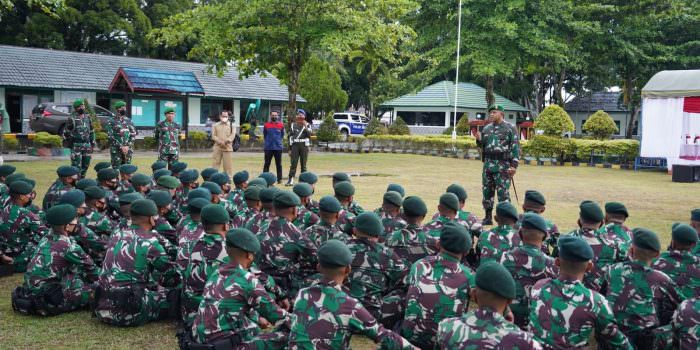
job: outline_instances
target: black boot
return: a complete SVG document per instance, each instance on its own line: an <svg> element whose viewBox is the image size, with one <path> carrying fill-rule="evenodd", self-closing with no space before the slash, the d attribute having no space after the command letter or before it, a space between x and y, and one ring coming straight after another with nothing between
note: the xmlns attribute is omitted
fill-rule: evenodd
<svg viewBox="0 0 700 350"><path fill-rule="evenodd" d="M492 209L486 209L485 212L485 216L482 220L482 225L484 226L491 225L493 224L492 217Z"/></svg>

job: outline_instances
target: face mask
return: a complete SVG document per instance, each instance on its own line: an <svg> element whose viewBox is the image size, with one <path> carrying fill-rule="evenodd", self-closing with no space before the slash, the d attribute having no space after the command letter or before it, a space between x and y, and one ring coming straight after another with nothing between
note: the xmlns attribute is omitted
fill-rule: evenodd
<svg viewBox="0 0 700 350"><path fill-rule="evenodd" d="M84 114L85 110L84 108L79 108L75 110L77 111L76 112L79 114Z"/></svg>
<svg viewBox="0 0 700 350"><path fill-rule="evenodd" d="M273 117L270 119L274 122L275 122L279 119L277 117Z"/></svg>
<svg viewBox="0 0 700 350"><path fill-rule="evenodd" d="M126 110L122 109L121 108L118 112L118 114L122 116L126 115Z"/></svg>
<svg viewBox="0 0 700 350"><path fill-rule="evenodd" d="M228 118L221 118L220 121L224 123L227 123L228 122Z"/></svg>

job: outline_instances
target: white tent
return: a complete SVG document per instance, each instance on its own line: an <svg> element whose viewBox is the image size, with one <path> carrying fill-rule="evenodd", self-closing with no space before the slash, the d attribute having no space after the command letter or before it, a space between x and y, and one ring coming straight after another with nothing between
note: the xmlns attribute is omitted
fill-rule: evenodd
<svg viewBox="0 0 700 350"><path fill-rule="evenodd" d="M700 165L700 70L679 70L675 71L662 71L654 75L642 89L642 132L641 157L661 157L666 158L669 169L675 164L687 164Z"/></svg>

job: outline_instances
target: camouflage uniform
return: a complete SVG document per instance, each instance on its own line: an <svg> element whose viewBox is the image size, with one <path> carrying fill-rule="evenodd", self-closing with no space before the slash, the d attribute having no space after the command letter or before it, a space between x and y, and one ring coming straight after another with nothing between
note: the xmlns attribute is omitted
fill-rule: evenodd
<svg viewBox="0 0 700 350"><path fill-rule="evenodd" d="M674 313L671 324L672 328L675 348L685 350L696 350L700 344L700 299L696 298L684 300Z"/></svg>
<svg viewBox="0 0 700 350"><path fill-rule="evenodd" d="M600 230L602 234L606 236L611 240L617 241L621 251L621 253L625 258L631 245L632 237L633 233L629 228L622 224L612 222L603 226Z"/></svg>
<svg viewBox="0 0 700 350"><path fill-rule="evenodd" d="M401 259L388 248L382 244L373 242L365 238L352 238L346 244L354 256L351 266L351 272L346 282L351 296L359 300L375 318L382 320L383 297L395 290L404 290L403 279L406 272L406 267Z"/></svg>
<svg viewBox="0 0 700 350"><path fill-rule="evenodd" d="M663 272L671 278L677 285L684 298L700 297L700 259L689 251L670 250L661 254L660 257L653 262L652 267L657 270Z"/></svg>
<svg viewBox="0 0 700 350"><path fill-rule="evenodd" d="M466 227L472 236L473 237L479 237L482 231L482 225L481 221L478 217L471 213L463 210L459 210L455 219L458 223ZM435 213L432 218L432 220L436 220L440 217L440 213Z"/></svg>
<svg viewBox="0 0 700 350"><path fill-rule="evenodd" d="M67 185L59 178L49 187L43 199L42 208L43 211L47 211L51 207L57 204L61 196L75 187Z"/></svg>
<svg viewBox="0 0 700 350"><path fill-rule="evenodd" d="M443 216L439 216L429 223L424 225L424 229L428 236L439 239L443 227L446 223L456 221L453 219L449 219Z"/></svg>
<svg viewBox="0 0 700 350"><path fill-rule="evenodd" d="M351 238L335 225L332 225L322 220L320 222L304 230L298 243L301 250L300 259L300 268L298 275L299 281L303 281L299 285L309 285L318 280L321 276L317 272L316 266L318 262L317 257L317 251L324 242L331 239L336 239L345 243Z"/></svg>
<svg viewBox="0 0 700 350"><path fill-rule="evenodd" d="M169 296L171 290L167 286L175 285L177 280L173 270L173 264L169 259L155 232L143 230L135 226L116 233L108 245L107 252L99 279L99 297L95 313L101 321L111 324L123 326L140 325L165 316L172 307ZM132 292L126 303L121 303L116 294L121 293Z"/></svg>
<svg viewBox="0 0 700 350"><path fill-rule="evenodd" d="M604 276L607 284L607 299L610 305L621 330L628 336L633 343L639 343L633 340L639 336L648 335L653 328L669 323L673 312L682 300L673 281L665 274L650 267L639 261L634 260L616 264L610 267Z"/></svg>
<svg viewBox="0 0 700 350"><path fill-rule="evenodd" d="M442 349L506 349L519 350L542 349L541 345L533 339L531 334L523 331L508 321L499 313L489 308L479 308L460 316L442 320L439 324L437 336L437 344Z"/></svg>
<svg viewBox="0 0 700 350"><path fill-rule="evenodd" d="M433 255L438 251L437 246L438 239L428 235L424 227L416 224L408 224L407 226L394 232L387 237L385 245L394 251L398 257L402 259L406 267L410 266L417 261L429 255Z"/></svg>
<svg viewBox="0 0 700 350"><path fill-rule="evenodd" d="M383 241L385 241L387 237L391 235L396 231L400 230L404 228L408 225L406 221L399 215L393 216L382 210L378 209L374 211L379 217L384 228L384 233L382 237L379 238Z"/></svg>
<svg viewBox="0 0 700 350"><path fill-rule="evenodd" d="M320 214L319 202L313 199L309 199L308 203L306 204L306 208L312 212L318 215Z"/></svg>
<svg viewBox="0 0 700 350"><path fill-rule="evenodd" d="M348 209L343 208L339 213L339 216L337 221L336 224L342 230L344 230L347 225L352 224L356 216L356 215L347 210ZM345 233L349 234L352 232L347 232Z"/></svg>
<svg viewBox="0 0 700 350"><path fill-rule="evenodd" d="M24 285L34 296L40 296L50 292L53 287L59 287L62 294L59 305L52 305L66 312L87 306L91 292L94 288L93 283L98 279L98 269L92 260L75 241L72 237L56 234L51 230L39 243L35 252L28 265L24 278Z"/></svg>
<svg viewBox="0 0 700 350"><path fill-rule="evenodd" d="M42 223L39 216L31 212L26 208L13 204L9 206L4 207L0 213L0 249L4 254L13 258L16 272L24 272L31 257L38 243L48 230Z"/></svg>
<svg viewBox="0 0 700 350"><path fill-rule="evenodd" d="M487 211L492 209L494 205L493 197L496 193L499 202L506 201L510 201L509 191L511 179L507 172L510 167L517 168L519 161L520 151L518 139L518 133L513 125L505 121L499 124L491 123L483 128L481 140L477 141L478 146L482 147L483 152L482 157L484 163L482 174L483 206Z"/></svg>
<svg viewBox="0 0 700 350"><path fill-rule="evenodd" d="M238 211L232 220L232 224L233 228L241 228L245 226L245 224L258 214L260 211L256 208L252 208L245 206Z"/></svg>
<svg viewBox="0 0 700 350"><path fill-rule="evenodd" d="M408 292L406 294L406 308L403 321L401 325L401 334L412 343L422 348L430 347L437 342L438 321L447 318L460 316L467 312L469 304L469 291L474 285L474 276L469 268L461 264L459 260L446 253L424 258L413 264L407 277Z"/></svg>
<svg viewBox="0 0 700 350"><path fill-rule="evenodd" d="M261 246L261 250L257 257L257 264L264 273L272 277L277 285L285 291L290 298L294 297L300 285L297 280L299 268L299 257L301 250L297 242L301 240L301 231L288 220L281 217L277 217L264 223L257 235Z"/></svg>
<svg viewBox="0 0 700 350"><path fill-rule="evenodd" d="M205 234L201 239L195 242L190 254L188 263L185 272L182 276L183 290L183 298L182 302L183 316L186 325L191 324L194 320L200 303L202 299L202 293L208 278L222 265L230 261L225 249L224 237L218 234Z"/></svg>
<svg viewBox="0 0 700 350"><path fill-rule="evenodd" d="M83 224L79 223L73 236L73 238L92 259L96 264L101 265L105 254L107 240L101 238L93 231Z"/></svg>
<svg viewBox="0 0 700 350"><path fill-rule="evenodd" d="M245 223L244 228L248 229L253 233L257 235L261 233L260 231L262 227L267 225L270 221L274 219L275 217L272 212L264 208L256 214L250 219Z"/></svg>
<svg viewBox="0 0 700 350"><path fill-rule="evenodd" d="M161 244L166 251L171 260L175 260L177 253L177 243L178 239L176 234L176 230L165 217L159 216L156 220L156 224L153 229L157 232L160 237Z"/></svg>
<svg viewBox="0 0 700 350"><path fill-rule="evenodd" d="M350 339L353 334L363 335L380 344L382 349L411 349L412 347L406 340L390 330L385 329L362 305L359 301L345 293L340 285L333 281L324 279L319 283L310 287L301 289L294 304L294 312L291 317L290 333L288 346L290 350L302 349L306 350L319 349L350 349Z"/></svg>
<svg viewBox="0 0 700 350"><path fill-rule="evenodd" d="M530 330L545 349L586 349L593 330L599 344L603 343L616 349L633 349L626 337L618 327L611 309L605 297L596 292L585 287L581 281L560 277L556 279L545 279L537 282L531 291L530 320Z"/></svg>
<svg viewBox="0 0 700 350"><path fill-rule="evenodd" d="M237 349L274 349L283 348L287 340L287 336L281 332L262 333L258 325L249 317L252 309L276 326L288 323L288 314L274 302L259 280L249 271L234 262L223 265L209 277L202 295L202 301L197 312L192 329L192 338L201 343L210 343L233 336L239 337L241 341L232 348Z"/></svg>
<svg viewBox="0 0 700 350"><path fill-rule="evenodd" d="M162 160L168 163L168 168L170 168L174 162L178 161L179 157L179 136L181 128L180 125L175 122L169 122L165 119L157 123L154 133L154 137L158 143L158 148L159 160Z"/></svg>
<svg viewBox="0 0 700 350"><path fill-rule="evenodd" d="M227 200L232 203L236 210L240 211L247 207L247 206L244 195L245 190L238 188L233 188L230 193Z"/></svg>
<svg viewBox="0 0 700 350"><path fill-rule="evenodd" d="M111 163L113 168L117 169L124 164L131 164L132 159L134 142L137 132L135 127L131 119L121 115L117 115L109 121L105 128L108 136L110 151ZM121 149L124 145L130 147L127 153L123 155Z"/></svg>
<svg viewBox="0 0 700 350"><path fill-rule="evenodd" d="M520 246L521 240L516 229L512 226L508 225L499 225L488 231L482 233L479 239L477 248L480 252L480 258L482 263L489 261L500 261L502 254L516 247Z"/></svg>
<svg viewBox="0 0 700 350"><path fill-rule="evenodd" d="M302 205L298 207L298 211L297 218L293 221L294 225L298 227L302 231L318 223L320 220L319 216L306 208L306 207Z"/></svg>
<svg viewBox="0 0 700 350"><path fill-rule="evenodd" d="M356 216L364 212L365 210L360 206L358 202L354 201L353 200L347 208L347 210L355 216Z"/></svg>
<svg viewBox="0 0 700 350"><path fill-rule="evenodd" d="M602 287L605 268L618 262L622 261L626 258L623 254L618 241L608 238L601 230L585 229L578 229L569 234L583 238L591 247L594 253L594 258L593 260L594 268L591 272L587 272L582 283L588 288L600 292Z"/></svg>
<svg viewBox="0 0 700 350"><path fill-rule="evenodd" d="M556 251L557 241L560 234L558 227L551 220L545 219L545 223L547 228L547 235L540 249L546 254L551 256L556 257ZM522 219L524 214L529 213L536 213L533 211L527 211L527 209L524 213L519 215L519 219L514 228L517 233L521 226Z"/></svg>
<svg viewBox="0 0 700 350"><path fill-rule="evenodd" d="M87 208L85 214L85 215L79 217L79 222L86 226L90 229L102 239L106 241L110 238L114 229L111 222L108 217L103 214L92 208Z"/></svg>
<svg viewBox="0 0 700 350"><path fill-rule="evenodd" d="M176 263L177 269L180 275L183 277L188 265L192 250L197 241L204 237L205 233L201 222L193 221L189 215L185 217L176 230L178 241L176 259Z"/></svg>
<svg viewBox="0 0 700 350"><path fill-rule="evenodd" d="M119 180L117 186L117 190L116 188L115 192L118 196L124 193L129 193L134 191L133 187L130 181L124 180Z"/></svg>
<svg viewBox="0 0 700 350"><path fill-rule="evenodd" d="M515 324L524 329L528 325L529 317L529 310L531 289L537 281L546 278L555 278L558 274L558 270L554 263L554 259L545 255L541 250L534 246L529 244L523 244L503 253L500 262L511 274L515 280L516 288L516 297L509 306L514 315Z"/></svg>
<svg viewBox="0 0 700 350"><path fill-rule="evenodd" d="M81 178L84 178L89 168L92 153L96 142L94 129L90 117L87 113L80 115L73 112L67 121L63 131L63 137L71 146L71 165L81 170Z"/></svg>

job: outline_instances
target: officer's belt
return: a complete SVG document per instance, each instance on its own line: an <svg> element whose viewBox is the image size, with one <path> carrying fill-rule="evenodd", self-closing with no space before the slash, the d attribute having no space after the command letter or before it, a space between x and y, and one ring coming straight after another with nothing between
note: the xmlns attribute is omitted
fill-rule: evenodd
<svg viewBox="0 0 700 350"><path fill-rule="evenodd" d="M491 160L510 160L511 158L509 155L503 152L484 152L483 155L484 159Z"/></svg>
<svg viewBox="0 0 700 350"><path fill-rule="evenodd" d="M302 139L292 139L292 143L300 143L304 142L304 143L309 141L309 138L306 138Z"/></svg>

